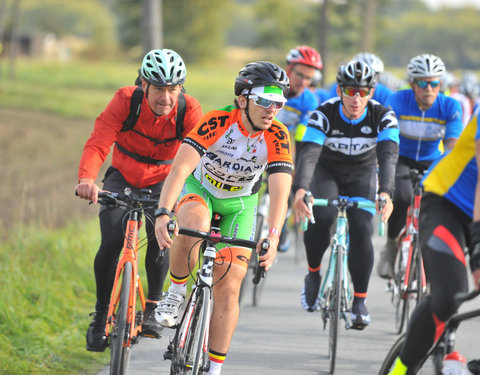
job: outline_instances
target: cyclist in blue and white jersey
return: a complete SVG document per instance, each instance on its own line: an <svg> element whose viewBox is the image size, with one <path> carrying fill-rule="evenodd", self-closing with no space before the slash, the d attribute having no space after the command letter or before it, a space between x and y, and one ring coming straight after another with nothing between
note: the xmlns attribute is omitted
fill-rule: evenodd
<svg viewBox="0 0 480 375"><path fill-rule="evenodd" d="M458 305L454 298L456 293L468 291L466 248L468 249L470 268L476 290L480 288L480 184L478 184L480 155L480 129L478 125L478 109L461 135L454 148L436 163L423 181L424 188L419 219L420 243L425 269L431 285L431 293L418 304L412 315L405 343L390 375L404 375L418 364L433 344L441 335L445 328L445 322L456 312Z"/></svg>
<svg viewBox="0 0 480 375"><path fill-rule="evenodd" d="M316 223L310 224L304 235L304 241L308 264L308 272L305 277L301 300L302 305L306 311L315 311L318 301L318 295L321 281L320 270L322 258L330 243L338 212L333 207L314 207L312 214L303 200L307 190L311 190L315 198L335 198L340 195L349 197L353 199L375 201L377 194L385 198L387 203L381 212L383 222L387 220L393 208L391 198L393 196L395 169L398 156L398 124L394 112L370 99L376 82L376 75L372 68L364 62L353 60L340 68L337 74L338 96L323 103L311 115L298 158L298 162L293 185L295 193L294 206L298 220L314 215ZM363 329L370 323L370 317L365 303L374 257L372 241L373 228L372 221L374 210L352 208L347 211L350 244L348 265L354 289L354 296L351 315L353 329ZM377 163L379 167L379 184L377 192Z"/></svg>
<svg viewBox="0 0 480 375"><path fill-rule="evenodd" d="M407 67L408 78L410 82L410 89L401 90L390 96L387 104L395 113L398 119L400 130L400 149L396 172L394 203L394 209L388 223L387 243L382 250L377 269L378 274L382 277L389 278L393 277L393 265L398 248L397 239L406 221L407 211L413 196L413 188L410 180L404 177L409 175L410 169L416 169L422 172L429 168L432 162L442 156L441 145L442 140L445 151L451 149L454 145L463 129L462 118L462 110L458 101L446 96L440 92L441 79L446 71L444 63L439 57L429 54L423 54L412 58Z"/></svg>

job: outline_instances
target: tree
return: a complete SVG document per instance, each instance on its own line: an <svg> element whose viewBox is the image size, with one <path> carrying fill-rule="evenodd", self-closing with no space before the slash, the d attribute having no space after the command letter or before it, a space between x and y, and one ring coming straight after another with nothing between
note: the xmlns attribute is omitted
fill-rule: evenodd
<svg viewBox="0 0 480 375"><path fill-rule="evenodd" d="M145 54L149 51L155 48L163 48L163 36L162 13L162 0L142 0L142 22L141 23L142 33L141 37L143 49L143 54Z"/></svg>

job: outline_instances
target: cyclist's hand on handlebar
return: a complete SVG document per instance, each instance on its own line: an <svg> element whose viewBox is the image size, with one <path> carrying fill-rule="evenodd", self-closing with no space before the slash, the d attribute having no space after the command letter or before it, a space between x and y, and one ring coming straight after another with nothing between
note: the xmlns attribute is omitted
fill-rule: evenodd
<svg viewBox="0 0 480 375"><path fill-rule="evenodd" d="M270 235L266 238L270 241L270 245L267 251L264 255L259 256L260 261L259 265L265 268L265 271L268 271L272 266L276 258L279 239L276 235ZM262 243L264 239L260 239L262 240L258 242L256 250L257 253L260 254Z"/></svg>
<svg viewBox="0 0 480 375"><path fill-rule="evenodd" d="M101 189L96 185L92 179L82 178L79 182L76 187L76 192L79 197L83 199L89 200L93 203L96 204L98 201L98 193Z"/></svg>
<svg viewBox="0 0 480 375"><path fill-rule="evenodd" d="M298 189L295 194L293 205L295 212L295 218L297 223L302 222L304 221L305 217L310 218L312 214L312 213L307 205L304 200L304 199L306 192L304 189Z"/></svg>
<svg viewBox="0 0 480 375"><path fill-rule="evenodd" d="M376 205L377 213L381 215L381 221L386 224L393 210L393 203L390 197L387 193L383 192L379 194L379 198L376 203ZM383 207L382 206L381 208L380 201L384 200Z"/></svg>
<svg viewBox="0 0 480 375"><path fill-rule="evenodd" d="M160 249L168 248L172 245L173 241L170 235L168 228L168 224L171 220L168 215L161 215L156 218L155 227L155 233L157 241L159 245ZM175 226L174 235L177 236L178 234L178 226Z"/></svg>

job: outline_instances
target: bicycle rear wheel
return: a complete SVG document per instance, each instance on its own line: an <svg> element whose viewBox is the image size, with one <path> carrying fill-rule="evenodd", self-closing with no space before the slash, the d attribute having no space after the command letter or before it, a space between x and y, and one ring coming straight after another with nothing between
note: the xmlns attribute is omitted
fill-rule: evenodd
<svg viewBox="0 0 480 375"><path fill-rule="evenodd" d="M188 307L176 332L173 344L173 351L172 362L170 371L171 375L185 375L183 374L196 375L201 374L208 369L208 346L206 342L208 323L210 317L211 295L211 290L207 287L202 287L199 291L195 291L196 295L190 298L196 298L193 308ZM185 338L183 342L182 337Z"/></svg>
<svg viewBox="0 0 480 375"><path fill-rule="evenodd" d="M110 334L111 335L110 344L110 375L123 375L127 373L130 349L126 344L126 339L128 339L128 335L126 336L128 326L127 323L127 316L131 281L133 268L131 263L127 262L124 267L119 301L114 315L115 316L112 330Z"/></svg>
<svg viewBox="0 0 480 375"><path fill-rule="evenodd" d="M345 250L342 245L337 246L336 261L336 266L334 283L332 287L332 292L330 308L329 344L330 373L330 375L334 373L336 362L337 345L338 337L338 330L341 310L342 280L343 258L343 254Z"/></svg>

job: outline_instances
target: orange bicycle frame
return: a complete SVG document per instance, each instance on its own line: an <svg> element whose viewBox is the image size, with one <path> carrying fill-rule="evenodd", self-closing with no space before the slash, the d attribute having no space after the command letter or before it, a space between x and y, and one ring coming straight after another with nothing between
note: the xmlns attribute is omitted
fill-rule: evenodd
<svg viewBox="0 0 480 375"><path fill-rule="evenodd" d="M141 226L141 222L138 218L139 212L132 211L126 226L126 230L122 254L118 262L109 306L106 330L106 336L108 337L112 327L115 323L115 318L114 314L119 301L121 286L121 275L123 271L125 263L130 262L132 265L132 277L130 281L130 289L127 314L127 327L129 327L129 333L126 344L127 346L131 346L132 339L137 337L141 330L141 324L137 324L136 317L136 307L137 297L139 297L141 303L142 311L144 311L146 301L142 285L141 280L138 274L138 250L139 231Z"/></svg>

